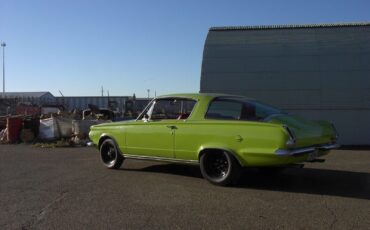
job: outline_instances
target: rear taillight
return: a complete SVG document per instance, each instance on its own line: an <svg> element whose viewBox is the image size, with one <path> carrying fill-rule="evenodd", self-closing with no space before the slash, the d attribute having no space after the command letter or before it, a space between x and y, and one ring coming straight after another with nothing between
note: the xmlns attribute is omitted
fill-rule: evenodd
<svg viewBox="0 0 370 230"><path fill-rule="evenodd" d="M332 122L331 124L332 128L335 134L335 140L332 141L337 141L339 137L339 134L334 124Z"/></svg>
<svg viewBox="0 0 370 230"><path fill-rule="evenodd" d="M287 133L289 138L287 142L286 143L287 146L289 147L293 147L295 145L296 141L296 137L294 133L288 126L285 125L283 126Z"/></svg>

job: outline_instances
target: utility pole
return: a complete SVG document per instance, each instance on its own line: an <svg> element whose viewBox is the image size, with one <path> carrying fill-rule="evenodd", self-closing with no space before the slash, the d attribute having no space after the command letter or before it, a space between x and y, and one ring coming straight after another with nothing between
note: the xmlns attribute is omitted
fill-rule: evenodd
<svg viewBox="0 0 370 230"><path fill-rule="evenodd" d="M61 94L62 98L62 105L65 106L65 102L63 93L62 93L60 89L59 92Z"/></svg>
<svg viewBox="0 0 370 230"><path fill-rule="evenodd" d="M6 44L7 43L3 42L2 41L1 46L3 49L3 98L5 98L5 50Z"/></svg>
<svg viewBox="0 0 370 230"><path fill-rule="evenodd" d="M104 94L103 96L104 93L103 86L101 86L101 95L103 98Z"/></svg>
<svg viewBox="0 0 370 230"><path fill-rule="evenodd" d="M147 89L148 96L148 100L150 97L150 89Z"/></svg>
<svg viewBox="0 0 370 230"><path fill-rule="evenodd" d="M107 100L108 104L107 108L111 109L109 95L109 90L107 90L107 97L108 95Z"/></svg>

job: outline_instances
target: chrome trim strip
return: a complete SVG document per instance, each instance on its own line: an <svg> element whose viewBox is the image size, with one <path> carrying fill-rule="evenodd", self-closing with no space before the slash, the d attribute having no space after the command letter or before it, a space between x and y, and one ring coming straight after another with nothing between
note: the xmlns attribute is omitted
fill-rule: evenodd
<svg viewBox="0 0 370 230"><path fill-rule="evenodd" d="M156 98L153 98L145 107L135 120L136 121L138 121L142 114L143 115L146 111L146 110L150 105L151 107L152 102L156 100Z"/></svg>
<svg viewBox="0 0 370 230"><path fill-rule="evenodd" d="M302 154L310 153L315 151L316 150L322 150L326 151L327 150L336 149L340 147L340 145L336 143L332 144L326 144L328 145L310 147L297 149L287 150L283 149L279 149L275 151L275 154L279 156L292 156Z"/></svg>
<svg viewBox="0 0 370 230"><path fill-rule="evenodd" d="M176 163L185 164L189 164L196 165L200 163L196 160L188 160L176 159L170 158L158 157L152 156L154 157L146 156L134 155L130 155L124 154L124 158L130 159L141 160L159 161L164 162Z"/></svg>
<svg viewBox="0 0 370 230"><path fill-rule="evenodd" d="M315 151L315 148L311 147L310 148L306 148L291 150L279 149L275 151L275 154L279 156L290 156L299 154L303 154L313 152Z"/></svg>
<svg viewBox="0 0 370 230"><path fill-rule="evenodd" d="M336 143L332 144L316 147L318 148L316 149L323 150L327 150L336 149L340 147L340 145Z"/></svg>

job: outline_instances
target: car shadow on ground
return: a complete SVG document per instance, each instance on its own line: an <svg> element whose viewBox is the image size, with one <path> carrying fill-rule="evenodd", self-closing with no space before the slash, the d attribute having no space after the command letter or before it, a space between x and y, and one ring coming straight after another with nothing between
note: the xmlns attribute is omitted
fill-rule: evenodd
<svg viewBox="0 0 370 230"><path fill-rule="evenodd" d="M335 170L325 169L301 168L287 168L282 172L275 174L264 174L256 169L245 169L238 184L233 187L244 188L249 188L265 190L289 192L322 195L337 196L370 200L370 173L362 172L355 172ZM162 164L158 165L153 165L138 169L122 169L129 171L137 171L155 173L163 173L198 178L202 178L199 167L195 166L191 166L171 164Z"/></svg>
<svg viewBox="0 0 370 230"><path fill-rule="evenodd" d="M335 170L325 169L299 168L289 168L282 172L276 175L261 175L260 173L249 170L245 170L239 184L240 187L279 191L322 195L346 197L370 200L370 173L360 172L355 172Z"/></svg>
<svg viewBox="0 0 370 230"><path fill-rule="evenodd" d="M125 168L121 168L122 170L129 171L145 172L158 173L172 174L175 175L191 177L198 178L203 178L200 171L199 166L188 165L172 164L161 164L157 165L153 165L138 169Z"/></svg>

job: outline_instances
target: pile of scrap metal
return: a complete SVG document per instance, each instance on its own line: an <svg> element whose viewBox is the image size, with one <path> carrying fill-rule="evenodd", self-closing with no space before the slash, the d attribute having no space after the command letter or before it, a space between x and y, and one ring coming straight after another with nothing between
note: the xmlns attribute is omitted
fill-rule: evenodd
<svg viewBox="0 0 370 230"><path fill-rule="evenodd" d="M63 139L72 141L76 145L80 145L85 146L89 141L88 134L92 125L101 124L99 123L111 122L108 120L75 120L72 118L64 115L65 116L52 117L40 120L39 132L38 139L42 141L53 141Z"/></svg>
<svg viewBox="0 0 370 230"><path fill-rule="evenodd" d="M96 106L91 104L87 104L89 108L84 110L82 113L82 119L85 120L115 120L115 116L114 112L110 109L106 108L99 108Z"/></svg>
<svg viewBox="0 0 370 230"><path fill-rule="evenodd" d="M75 110L72 112L65 112L62 107L54 106L35 107L22 105L17 107L17 115L0 116L0 143L16 143L21 142L30 143L38 141L43 142L53 142L59 140L64 140L72 143L75 145L86 145L89 141L88 134L91 126L97 124L111 122L110 117L105 115L100 116L98 112L91 109L89 117L82 120L82 115L79 111Z"/></svg>
<svg viewBox="0 0 370 230"><path fill-rule="evenodd" d="M81 145L85 146L90 141L89 138L88 134L92 125L95 125L108 122L112 122L109 120L73 120L72 123L72 139L73 143L78 144L76 145Z"/></svg>
<svg viewBox="0 0 370 230"><path fill-rule="evenodd" d="M15 116L4 116L0 117L0 143L15 143L21 141L26 143L31 142L37 137L38 133L39 120L31 116L27 116L17 115Z"/></svg>

